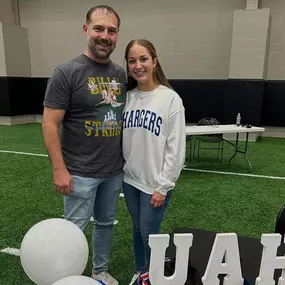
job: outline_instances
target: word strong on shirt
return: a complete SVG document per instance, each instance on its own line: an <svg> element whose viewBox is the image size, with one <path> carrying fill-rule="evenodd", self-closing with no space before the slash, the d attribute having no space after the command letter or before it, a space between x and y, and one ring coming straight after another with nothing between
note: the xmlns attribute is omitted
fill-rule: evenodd
<svg viewBox="0 0 285 285"><path fill-rule="evenodd" d="M162 118L156 114L156 113L149 110L141 109L142 110L138 109L139 110L133 110L124 112L123 115L123 127L124 129L129 128L144 128L153 133L157 136L161 135L160 134L161 129L160 129L162 122Z"/></svg>

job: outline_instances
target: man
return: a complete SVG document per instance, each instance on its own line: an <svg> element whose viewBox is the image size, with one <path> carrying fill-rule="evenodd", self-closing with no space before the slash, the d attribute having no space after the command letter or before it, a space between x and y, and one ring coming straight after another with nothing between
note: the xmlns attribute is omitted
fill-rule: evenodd
<svg viewBox="0 0 285 285"><path fill-rule="evenodd" d="M121 134L122 112L124 106L126 77L124 70L109 59L116 46L120 22L119 16L110 6L100 5L90 9L86 16L86 22L83 27L84 34L87 39L87 51L72 60L57 67L48 82L44 103L43 128L44 141L52 164L56 191L64 195L64 208L65 218L73 222L85 231L92 215L94 215L95 225L92 238L93 256L93 264L92 277L109 285L115 285L119 283L107 272L113 231L113 225L119 194L122 184L122 173L123 161L121 149Z"/></svg>

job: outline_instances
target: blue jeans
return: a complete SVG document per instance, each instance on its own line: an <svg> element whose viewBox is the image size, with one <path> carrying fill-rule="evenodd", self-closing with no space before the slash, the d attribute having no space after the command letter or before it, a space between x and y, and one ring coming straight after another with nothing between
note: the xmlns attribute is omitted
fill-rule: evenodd
<svg viewBox="0 0 285 285"><path fill-rule="evenodd" d="M115 219L120 190L122 186L122 173L115 176L101 179L89 178L85 178L77 176L73 176L73 190L70 195L64 197L64 207L65 219L73 222L84 232L87 228L92 215L94 218L94 226L92 239L93 259L93 272L96 274L108 270L108 266L113 233L113 223Z"/></svg>
<svg viewBox="0 0 285 285"><path fill-rule="evenodd" d="M153 208L150 203L152 195L147 194L132 186L124 182L123 185L123 189L127 206L132 218L133 228L133 242L135 257L136 270L141 271L148 270L150 261L150 248L148 243L150 234L160 234L160 226L165 213L165 211L171 195L171 191L169 191L166 197L165 202L163 206L158 208Z"/></svg>

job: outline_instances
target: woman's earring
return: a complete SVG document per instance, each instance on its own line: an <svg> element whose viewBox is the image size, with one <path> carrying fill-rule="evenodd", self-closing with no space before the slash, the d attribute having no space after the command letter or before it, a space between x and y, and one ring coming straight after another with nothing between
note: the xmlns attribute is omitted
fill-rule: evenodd
<svg viewBox="0 0 285 285"><path fill-rule="evenodd" d="M156 67L154 65L153 70L155 73L156 71Z"/></svg>

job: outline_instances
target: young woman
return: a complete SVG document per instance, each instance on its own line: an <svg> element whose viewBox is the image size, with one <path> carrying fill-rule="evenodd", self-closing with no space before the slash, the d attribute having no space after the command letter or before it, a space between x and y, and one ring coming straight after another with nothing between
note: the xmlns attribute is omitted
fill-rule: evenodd
<svg viewBox="0 0 285 285"><path fill-rule="evenodd" d="M148 244L149 234L159 234L161 224L171 193L180 174L185 158L185 115L182 100L169 84L160 65L155 48L148 40L143 39L132 41L126 46L125 59L127 63L128 81L128 90L123 117L123 154L125 162L124 169L124 184L123 188L127 206L132 218L133 226L133 239L136 269L136 273L132 282L138 277L140 273L148 270L150 259L150 249Z"/></svg>

